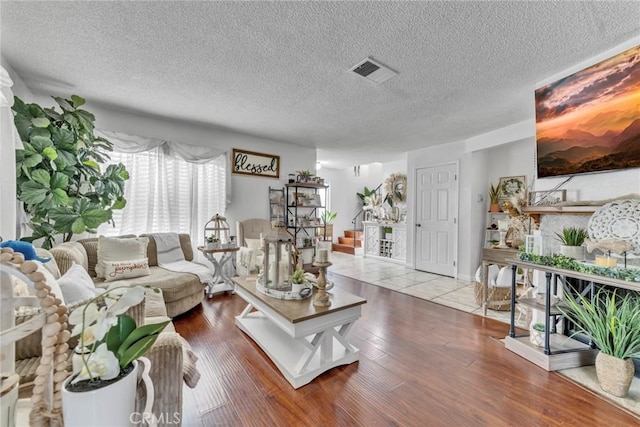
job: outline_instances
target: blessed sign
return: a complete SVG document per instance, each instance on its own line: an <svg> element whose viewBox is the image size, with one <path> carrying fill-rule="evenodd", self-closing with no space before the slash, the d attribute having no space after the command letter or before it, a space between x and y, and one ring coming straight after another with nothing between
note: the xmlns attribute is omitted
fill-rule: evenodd
<svg viewBox="0 0 640 427"><path fill-rule="evenodd" d="M267 177L272 178L279 178L280 164L280 156L237 149L232 149L232 163L233 173L246 175Z"/></svg>

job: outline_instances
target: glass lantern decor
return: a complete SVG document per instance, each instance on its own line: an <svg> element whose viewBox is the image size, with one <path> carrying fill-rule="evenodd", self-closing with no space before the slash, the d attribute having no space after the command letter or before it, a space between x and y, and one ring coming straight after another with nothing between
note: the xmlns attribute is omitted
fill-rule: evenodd
<svg viewBox="0 0 640 427"><path fill-rule="evenodd" d="M205 224L204 231L204 243L217 242L222 247L227 247L231 241L230 238L230 227L225 217L216 214Z"/></svg>
<svg viewBox="0 0 640 427"><path fill-rule="evenodd" d="M291 239L263 238L263 263L259 274L257 278L256 287L257 291L268 296L280 299L303 299L311 296L311 287L307 285L308 291L293 290L290 279L296 267L295 262L295 246Z"/></svg>
<svg viewBox="0 0 640 427"><path fill-rule="evenodd" d="M553 252L553 243L549 237L550 236L545 236L538 230L534 230L532 235L526 235L525 240L525 252L536 255L551 255Z"/></svg>

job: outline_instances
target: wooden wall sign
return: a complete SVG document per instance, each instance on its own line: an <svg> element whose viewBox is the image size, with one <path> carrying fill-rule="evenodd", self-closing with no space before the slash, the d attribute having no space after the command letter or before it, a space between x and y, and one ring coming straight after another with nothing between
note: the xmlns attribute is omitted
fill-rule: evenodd
<svg viewBox="0 0 640 427"><path fill-rule="evenodd" d="M280 172L280 156L261 153L238 149L232 149L232 170L234 174L256 176L274 178L279 178Z"/></svg>

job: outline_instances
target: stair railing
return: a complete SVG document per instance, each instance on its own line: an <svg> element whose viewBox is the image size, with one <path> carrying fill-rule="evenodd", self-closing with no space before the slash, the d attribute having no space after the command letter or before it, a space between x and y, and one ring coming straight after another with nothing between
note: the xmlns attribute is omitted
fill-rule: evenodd
<svg viewBox="0 0 640 427"><path fill-rule="evenodd" d="M365 210L364 209L360 209L360 211L353 217L351 221L353 225L353 246L355 251L356 245L356 241L357 225L357 221L360 216L364 215Z"/></svg>

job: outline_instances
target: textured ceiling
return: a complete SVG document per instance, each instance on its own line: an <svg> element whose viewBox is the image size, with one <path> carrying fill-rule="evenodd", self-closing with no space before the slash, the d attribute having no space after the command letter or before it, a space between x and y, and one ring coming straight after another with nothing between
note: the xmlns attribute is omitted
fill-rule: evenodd
<svg viewBox="0 0 640 427"><path fill-rule="evenodd" d="M330 166L343 166L395 158L393 153L459 140L533 117L533 91L535 83L640 34L640 2L178 2L0 2L1 54L34 92L61 95L77 94L108 107L196 122L320 149L318 157ZM400 73L379 86L347 70L368 56Z"/></svg>

